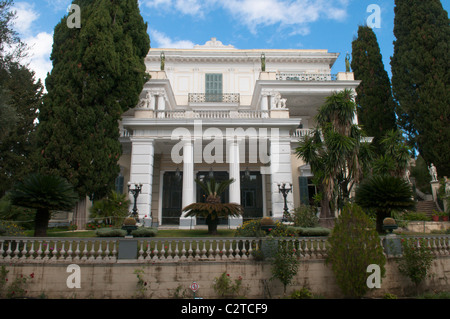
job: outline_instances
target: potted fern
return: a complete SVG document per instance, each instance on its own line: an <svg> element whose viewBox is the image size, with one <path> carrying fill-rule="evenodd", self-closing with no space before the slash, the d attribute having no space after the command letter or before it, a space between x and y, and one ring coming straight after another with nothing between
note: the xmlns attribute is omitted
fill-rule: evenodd
<svg viewBox="0 0 450 319"><path fill-rule="evenodd" d="M234 182L234 179L225 180L219 183L213 178L207 181L201 181L197 178L195 181L206 193L206 199L204 203L192 203L181 210L186 213L185 217L204 217L208 226L208 233L212 235L217 234L217 228L220 218L237 217L243 215L243 210L242 206L236 203L222 203L220 195L225 191L230 184Z"/></svg>

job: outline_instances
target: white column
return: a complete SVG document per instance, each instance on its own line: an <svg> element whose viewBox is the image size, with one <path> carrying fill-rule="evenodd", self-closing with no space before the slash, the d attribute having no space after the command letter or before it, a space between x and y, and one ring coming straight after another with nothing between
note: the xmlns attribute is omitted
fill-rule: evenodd
<svg viewBox="0 0 450 319"><path fill-rule="evenodd" d="M151 206L152 198L153 167L154 165L154 139L137 139L131 138L132 146L130 177L131 188L134 188L134 184L142 184L142 189L137 199L137 205L139 218L144 218L145 215L148 218L152 218ZM134 203L133 195L129 194L131 203L130 204L130 211L132 210Z"/></svg>
<svg viewBox="0 0 450 319"><path fill-rule="evenodd" d="M160 94L159 96L158 94L158 111L160 111L160 113L158 113L158 117L160 118L164 118L165 116L165 112L162 111L165 111L165 99L164 94Z"/></svg>
<svg viewBox="0 0 450 319"><path fill-rule="evenodd" d="M261 99L261 111L263 111L267 112L268 110L268 95L265 93L263 93ZM264 113L262 116L263 118L267 118L268 117L268 113Z"/></svg>
<svg viewBox="0 0 450 319"><path fill-rule="evenodd" d="M234 140L230 140L228 143L228 149L229 171L230 171L229 178L234 180L229 189L229 199L230 203L241 204L241 198L240 175L240 166L239 145L238 141ZM229 219L230 227L234 228L238 227L242 225L243 217L233 217Z"/></svg>
<svg viewBox="0 0 450 319"><path fill-rule="evenodd" d="M194 148L193 143L190 139L184 141L183 152L183 179L182 202L182 206L183 208L195 202L194 194ZM180 219L179 229L188 229L195 224L195 218L191 217L185 217L185 214L183 214Z"/></svg>
<svg viewBox="0 0 450 319"><path fill-rule="evenodd" d="M271 172L271 183L272 205L272 218L281 220L283 218L284 206L284 197L279 191L278 184L287 183L292 184L291 155L291 149L290 140L287 139L271 140L271 164L270 168ZM287 204L290 212L293 208L293 195L291 190L287 197Z"/></svg>

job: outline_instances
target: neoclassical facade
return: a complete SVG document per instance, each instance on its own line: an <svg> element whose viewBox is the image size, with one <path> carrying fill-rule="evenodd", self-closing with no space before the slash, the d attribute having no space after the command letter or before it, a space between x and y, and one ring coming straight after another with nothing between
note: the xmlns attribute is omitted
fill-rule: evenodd
<svg viewBox="0 0 450 319"><path fill-rule="evenodd" d="M233 178L234 182L222 197L224 201L240 203L245 211L243 218L224 220L224 224L234 227L241 225L243 220L271 216L278 219L282 219L285 200L278 188L281 184L292 188L285 199L290 211L302 203L309 203L315 191L308 165L296 157L295 152L298 142L314 125L314 116L326 97L337 91L356 88L360 82L354 80L352 73L331 74L331 69L340 54L319 50L241 50L212 39L203 45L198 45L191 49L151 49L146 59L146 66L151 78L145 85L138 106L124 114L121 124L121 137L124 153L120 160L121 174L117 188L127 192L127 184L142 184L142 190L137 200L139 215L154 226L177 226L181 228L190 228L205 222L199 219L187 218L181 214L182 208L191 203L201 201L203 197L202 191L195 182L197 178L201 180L213 177L217 180Z"/></svg>

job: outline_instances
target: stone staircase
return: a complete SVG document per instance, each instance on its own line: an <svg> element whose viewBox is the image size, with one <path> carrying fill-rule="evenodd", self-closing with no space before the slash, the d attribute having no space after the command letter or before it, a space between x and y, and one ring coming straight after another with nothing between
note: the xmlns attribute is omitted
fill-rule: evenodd
<svg viewBox="0 0 450 319"><path fill-rule="evenodd" d="M425 200L423 201L418 201L416 205L416 211L418 212L422 212L427 214L427 216L431 216L433 211L434 210L439 211L439 210L434 200Z"/></svg>

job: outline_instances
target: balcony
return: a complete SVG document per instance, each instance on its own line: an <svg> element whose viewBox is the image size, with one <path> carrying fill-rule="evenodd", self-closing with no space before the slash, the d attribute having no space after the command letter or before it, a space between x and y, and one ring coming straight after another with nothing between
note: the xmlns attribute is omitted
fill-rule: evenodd
<svg viewBox="0 0 450 319"><path fill-rule="evenodd" d="M228 93L216 94L196 93L190 93L188 97L188 102L191 103L220 103L235 104L239 104L240 102L240 94L238 93Z"/></svg>

